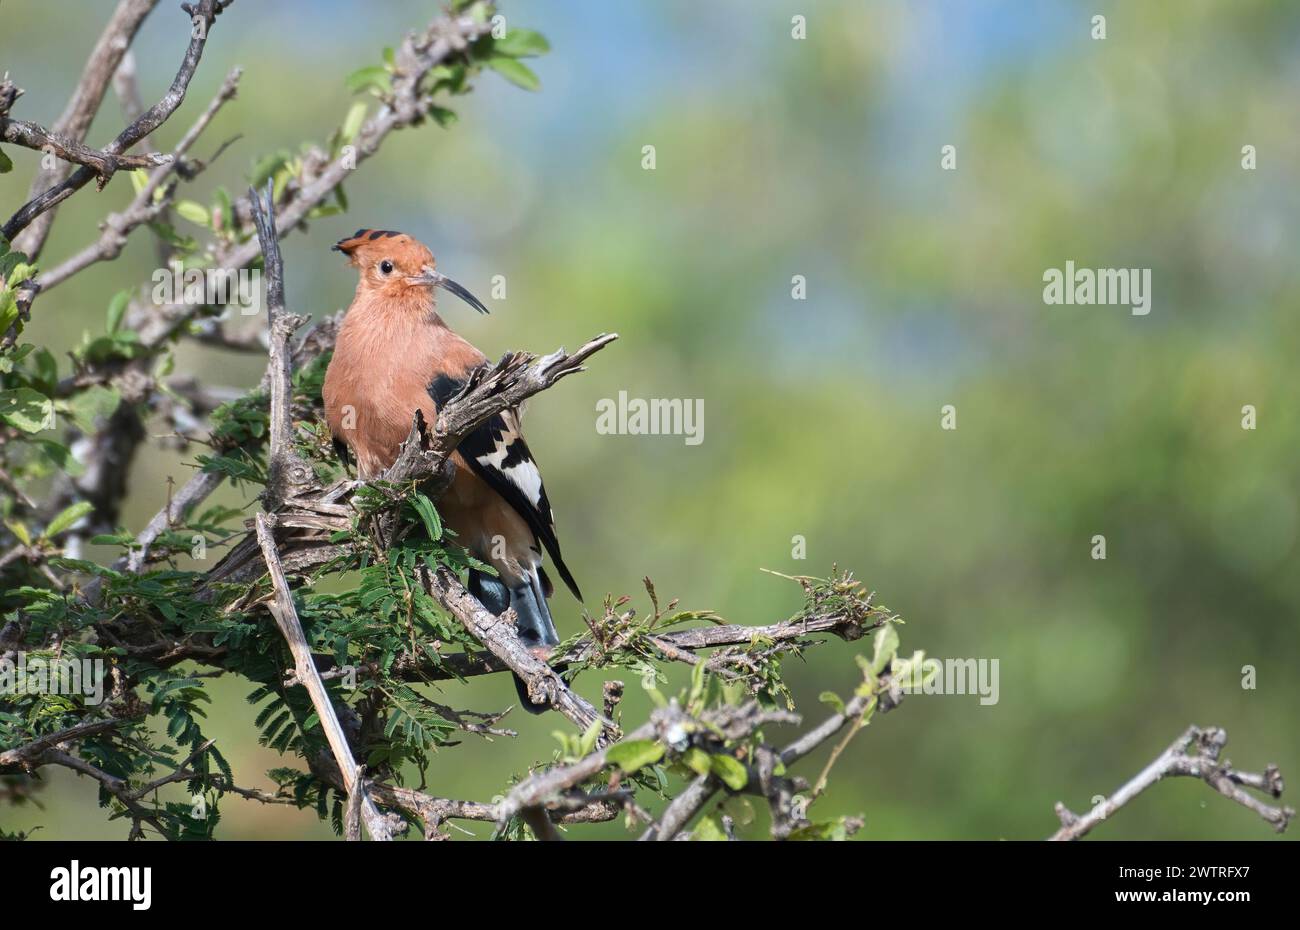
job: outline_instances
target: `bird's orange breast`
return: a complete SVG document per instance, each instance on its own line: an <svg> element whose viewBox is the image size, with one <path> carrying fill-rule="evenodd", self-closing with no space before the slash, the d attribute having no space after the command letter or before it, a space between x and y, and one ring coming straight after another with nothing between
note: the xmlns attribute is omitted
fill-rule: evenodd
<svg viewBox="0 0 1300 930"><path fill-rule="evenodd" d="M429 424L435 421L437 410L427 386L439 372L459 379L486 359L465 340L451 333L431 309L421 313L413 308L376 306L375 302L358 299L349 311L337 338L334 355L327 371L323 392L326 415L332 434L352 448L362 477L373 477L391 464L409 433L416 410L420 410Z"/></svg>

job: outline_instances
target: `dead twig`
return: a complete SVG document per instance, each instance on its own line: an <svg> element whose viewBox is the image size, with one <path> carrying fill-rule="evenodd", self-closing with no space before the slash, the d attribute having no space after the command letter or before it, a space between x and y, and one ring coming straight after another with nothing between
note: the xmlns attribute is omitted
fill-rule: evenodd
<svg viewBox="0 0 1300 930"><path fill-rule="evenodd" d="M1284 831L1295 812L1292 808L1270 806L1242 790L1241 785L1279 799L1284 789L1284 782L1276 765L1269 765L1262 774L1236 771L1227 760L1220 761L1220 755L1227 740L1227 733L1218 727L1202 728L1192 725L1143 770L1083 815L1076 815L1058 801L1055 809L1062 827L1048 839L1055 841L1066 841L1080 839L1148 788L1167 777L1184 776L1197 777L1222 795L1256 813L1279 833Z"/></svg>

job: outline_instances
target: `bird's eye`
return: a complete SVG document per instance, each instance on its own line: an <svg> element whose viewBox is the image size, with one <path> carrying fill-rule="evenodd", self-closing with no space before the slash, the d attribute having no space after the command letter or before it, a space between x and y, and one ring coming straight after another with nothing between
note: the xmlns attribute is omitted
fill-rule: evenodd
<svg viewBox="0 0 1300 930"><path fill-rule="evenodd" d="M387 275L392 273L394 267L392 262L386 259L380 262L380 270L382 274Z"/></svg>

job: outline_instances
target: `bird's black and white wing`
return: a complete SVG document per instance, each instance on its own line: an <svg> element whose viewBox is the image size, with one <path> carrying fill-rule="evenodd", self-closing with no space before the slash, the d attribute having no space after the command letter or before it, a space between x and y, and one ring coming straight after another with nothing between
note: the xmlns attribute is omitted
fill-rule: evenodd
<svg viewBox="0 0 1300 930"><path fill-rule="evenodd" d="M562 580L578 600L582 599L577 585L563 560L555 529L554 518L538 466L522 435L516 411L510 409L494 415L462 439L457 449L478 476L502 497L525 522L545 548ZM463 382L441 375L429 385L429 392L439 409L462 388Z"/></svg>

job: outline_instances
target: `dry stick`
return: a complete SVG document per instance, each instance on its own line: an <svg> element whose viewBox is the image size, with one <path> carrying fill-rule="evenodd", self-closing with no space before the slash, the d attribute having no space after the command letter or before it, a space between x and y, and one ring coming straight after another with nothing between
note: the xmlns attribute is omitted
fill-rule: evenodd
<svg viewBox="0 0 1300 930"><path fill-rule="evenodd" d="M672 840L708 802L721 787L721 782L711 774L698 775L677 797L672 800L656 822L652 823L638 838L642 841L663 841Z"/></svg>
<svg viewBox="0 0 1300 930"><path fill-rule="evenodd" d="M1276 765L1269 765L1263 774L1238 772L1227 761L1219 762L1219 756L1228 738L1225 731L1214 727L1203 729L1192 725L1150 764L1111 795L1082 816L1076 815L1058 801L1055 810L1063 826L1048 839L1055 841L1077 840L1158 781L1171 776L1191 776L1200 778L1221 794L1255 812L1279 833L1285 830L1295 811L1289 807L1275 807L1265 804L1236 787L1241 784L1279 798L1285 786ZM1187 751L1190 743L1194 751Z"/></svg>
<svg viewBox="0 0 1300 930"><path fill-rule="evenodd" d="M102 177L109 177L119 169L155 168L171 163L171 156L162 154L113 155L92 148L70 138L60 136L34 122L0 117L0 141L52 154L66 162L87 167Z"/></svg>
<svg viewBox="0 0 1300 930"><path fill-rule="evenodd" d="M200 0L195 7L184 3L181 8L191 15L191 38L182 63L168 91L162 99L126 128L104 149L105 154L119 156L164 123L180 105L199 63L211 28L218 14L228 6L231 0ZM65 180L49 188L29 201L6 222L2 232L11 241L37 217L53 208L98 176L95 170L83 166ZM105 86L121 57L119 53L105 79Z"/></svg>
<svg viewBox="0 0 1300 930"><path fill-rule="evenodd" d="M107 718L99 720L83 722L36 739L31 742L0 753L0 769L15 767L28 767L49 750L63 743L83 739L118 727L131 721L115 718Z"/></svg>
<svg viewBox="0 0 1300 930"><path fill-rule="evenodd" d="M369 787L377 800L386 806L406 810L424 823L425 839L440 840L448 837L440 829L445 820L454 819L495 823L497 819L497 807L489 803L435 797L412 789L384 784L374 784ZM564 825L606 822L617 817L628 799L622 795L616 800L600 798L577 801L571 804L564 801L557 802L546 812L551 823Z"/></svg>
<svg viewBox="0 0 1300 930"><path fill-rule="evenodd" d="M78 83L62 114L50 129L55 133L77 143L83 140L101 104L110 81L144 19L157 4L158 0L121 0L90 54ZM54 218L52 210L37 218L12 245L16 251L24 252L34 259L39 255ZM34 197L64 177L64 165L57 164L48 169L41 169L31 183L29 197Z"/></svg>
<svg viewBox="0 0 1300 930"><path fill-rule="evenodd" d="M613 722L604 717L590 702L572 690L547 663L535 657L518 637L513 610L497 616L490 613L467 591L453 572L443 566L432 572L421 564L420 570L421 582L432 596L465 626L467 630L515 673L526 685L530 700L550 705L584 731L598 720L602 723L602 743L617 735Z"/></svg>
<svg viewBox="0 0 1300 930"><path fill-rule="evenodd" d="M259 512L256 516L256 531L271 577L275 593L275 603L268 606L294 657L299 676L304 679L319 720L344 781L351 805L354 795L360 795L361 815L373 840L392 840L392 827L388 819L381 813L367 794L359 766L353 758L341 725L324 683L315 672L308 644L302 629L265 514Z"/></svg>

